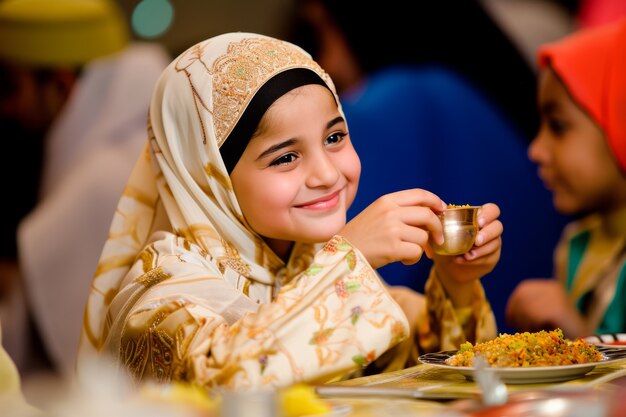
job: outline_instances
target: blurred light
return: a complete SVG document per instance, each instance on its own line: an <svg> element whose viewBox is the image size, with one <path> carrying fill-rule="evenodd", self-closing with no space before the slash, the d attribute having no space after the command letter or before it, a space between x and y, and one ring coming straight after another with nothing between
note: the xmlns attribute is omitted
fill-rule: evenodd
<svg viewBox="0 0 626 417"><path fill-rule="evenodd" d="M173 20L174 11L172 6L168 0L142 0L135 8L132 14L131 21L133 31L142 38L154 38L160 36L168 30Z"/></svg>

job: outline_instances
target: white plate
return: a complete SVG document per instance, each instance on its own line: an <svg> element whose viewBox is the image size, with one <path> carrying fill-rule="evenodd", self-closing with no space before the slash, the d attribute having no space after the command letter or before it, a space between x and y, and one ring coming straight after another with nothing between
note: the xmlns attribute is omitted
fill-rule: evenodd
<svg viewBox="0 0 626 417"><path fill-rule="evenodd" d="M602 346L610 346L614 347L625 346L626 348L626 333L614 333L610 334L605 334L595 335L584 338L584 340L595 345Z"/></svg>
<svg viewBox="0 0 626 417"><path fill-rule="evenodd" d="M536 367L487 368L487 371L497 373L503 382L510 384L530 384L566 381L582 377L597 366L621 360L626 358L626 349L598 346L597 349L604 355L601 361L582 364ZM468 379L472 380L475 368L471 367L464 367L447 365L446 360L455 354L457 351L442 351L444 352L430 353L419 356L419 360L423 363L446 369L457 371L462 374Z"/></svg>

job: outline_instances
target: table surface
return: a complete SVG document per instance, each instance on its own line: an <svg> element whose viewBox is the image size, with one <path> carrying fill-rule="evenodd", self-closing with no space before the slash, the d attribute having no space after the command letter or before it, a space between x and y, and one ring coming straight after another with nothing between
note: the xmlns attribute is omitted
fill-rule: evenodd
<svg viewBox="0 0 626 417"><path fill-rule="evenodd" d="M389 416L450 416L451 410L455 410L458 404L472 402L479 404L481 392L477 383L467 379L457 371L424 364L398 371L357 378L333 383L328 385L339 387L390 388L394 390L406 390L409 394L415 390L427 393L454 395L458 400L430 400L403 398L395 396L373 395L369 392L363 395L351 395L343 394L339 396L326 397L335 407L331 417L347 416L352 417ZM626 393L626 359L598 366L583 377L563 382L535 384L506 384L510 399L518 393L523 395L533 391L565 392L604 391L609 395L616 392Z"/></svg>

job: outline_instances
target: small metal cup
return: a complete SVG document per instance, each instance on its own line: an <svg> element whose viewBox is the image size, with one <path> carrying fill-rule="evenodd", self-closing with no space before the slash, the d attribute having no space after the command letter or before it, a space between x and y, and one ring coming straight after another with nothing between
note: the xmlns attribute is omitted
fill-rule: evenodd
<svg viewBox="0 0 626 417"><path fill-rule="evenodd" d="M479 206L466 206L464 207L455 207L447 209L439 215L443 228L444 242L440 245L436 244L432 238L430 244L436 254L443 255L459 255L468 252L474 244L478 230L477 215Z"/></svg>

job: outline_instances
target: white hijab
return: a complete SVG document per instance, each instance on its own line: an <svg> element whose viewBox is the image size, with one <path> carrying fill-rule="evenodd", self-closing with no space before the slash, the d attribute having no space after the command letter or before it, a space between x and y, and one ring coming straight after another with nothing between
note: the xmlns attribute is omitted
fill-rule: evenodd
<svg viewBox="0 0 626 417"><path fill-rule="evenodd" d="M336 96L332 80L304 50L294 45L261 35L246 33L229 33L209 39L190 48L173 61L163 73L157 84L151 101L149 130L150 142L143 157L137 163L118 206L94 279L85 314L84 333L81 352L99 351L109 336L111 320L107 315L109 303L126 283L123 279L155 230L169 230L198 245L215 260L226 280L253 299L269 303L278 272L284 273L284 263L245 222L220 152L220 147L228 137L259 88L276 75L289 69L302 68L315 72ZM293 276L289 271L300 271L307 267L317 249L311 245L298 245L293 251L286 275Z"/></svg>

